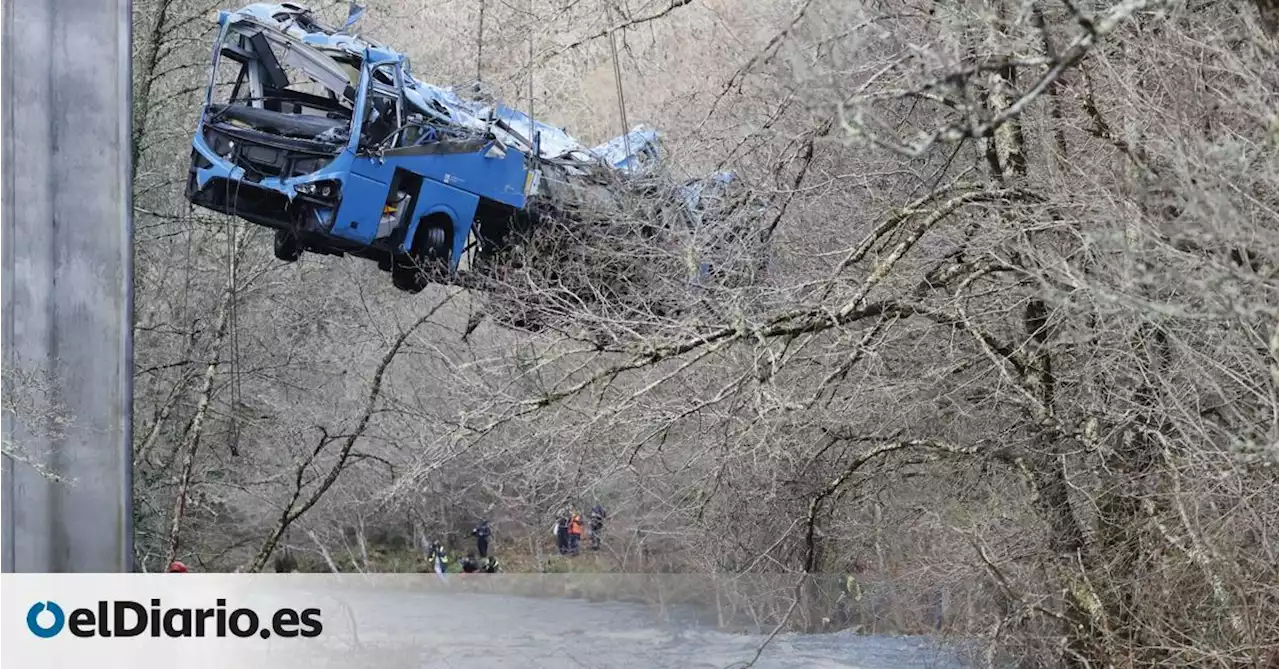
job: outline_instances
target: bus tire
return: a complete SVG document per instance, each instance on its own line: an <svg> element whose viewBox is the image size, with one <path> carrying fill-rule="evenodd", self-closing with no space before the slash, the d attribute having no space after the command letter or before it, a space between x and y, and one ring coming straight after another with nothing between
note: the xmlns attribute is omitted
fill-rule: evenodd
<svg viewBox="0 0 1280 669"><path fill-rule="evenodd" d="M303 252L302 246L296 236L289 232L284 230L276 230L274 238L274 254L277 259L287 262L293 262L298 260L301 256Z"/></svg>

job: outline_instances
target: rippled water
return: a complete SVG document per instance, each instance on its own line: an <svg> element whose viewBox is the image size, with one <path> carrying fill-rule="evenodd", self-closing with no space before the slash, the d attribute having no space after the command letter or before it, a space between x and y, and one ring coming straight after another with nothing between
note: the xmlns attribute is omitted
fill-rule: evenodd
<svg viewBox="0 0 1280 669"><path fill-rule="evenodd" d="M327 666L358 666L457 669L487 667L550 667L723 668L748 666L768 636L726 633L658 620L648 607L634 604L488 594L361 594L342 597L347 615L326 612ZM926 638L871 636L843 632L831 634L778 634L750 666L775 669L854 667L860 669L961 669L964 664Z"/></svg>

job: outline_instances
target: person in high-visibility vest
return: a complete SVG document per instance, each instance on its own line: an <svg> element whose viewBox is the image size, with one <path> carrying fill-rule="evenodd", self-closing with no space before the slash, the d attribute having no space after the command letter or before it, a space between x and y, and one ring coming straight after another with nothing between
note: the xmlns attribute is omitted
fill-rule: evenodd
<svg viewBox="0 0 1280 669"><path fill-rule="evenodd" d="M856 620L855 612L862 598L862 588L853 574L846 574L842 579L840 585L840 594L837 600L837 614L840 626L847 629Z"/></svg>
<svg viewBox="0 0 1280 669"><path fill-rule="evenodd" d="M846 574L842 580L841 589L841 593L855 601L860 601L862 597L862 593L860 585L855 577L851 574Z"/></svg>
<svg viewBox="0 0 1280 669"><path fill-rule="evenodd" d="M449 563L449 559L447 553L442 545L438 542L433 542L427 556L436 573L444 573L448 571Z"/></svg>
<svg viewBox="0 0 1280 669"><path fill-rule="evenodd" d="M579 552L580 543L583 531L583 525L581 515L575 512L571 516L568 526L569 546L569 555L576 556Z"/></svg>

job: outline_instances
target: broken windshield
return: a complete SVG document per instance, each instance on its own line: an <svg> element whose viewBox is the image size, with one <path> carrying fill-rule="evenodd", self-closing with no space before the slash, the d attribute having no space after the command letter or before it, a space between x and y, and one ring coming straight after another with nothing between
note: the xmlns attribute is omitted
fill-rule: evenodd
<svg viewBox="0 0 1280 669"><path fill-rule="evenodd" d="M281 135L334 142L343 141L350 128L354 91L348 71L333 59L288 36L249 20L243 20L228 26L219 44L208 99L215 116L209 121L230 120L257 130ZM247 108L263 111L251 115L254 121L250 121L242 109Z"/></svg>

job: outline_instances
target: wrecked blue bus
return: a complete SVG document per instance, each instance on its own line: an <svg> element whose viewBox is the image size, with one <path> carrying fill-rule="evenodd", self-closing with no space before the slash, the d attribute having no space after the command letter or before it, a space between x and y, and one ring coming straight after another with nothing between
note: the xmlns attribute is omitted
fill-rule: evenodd
<svg viewBox="0 0 1280 669"><path fill-rule="evenodd" d="M580 227L584 221L636 221L645 239L690 262L690 281L701 282L745 257L731 248L745 233L739 222L749 224L762 207L750 194L728 192L738 183L730 172L678 184L660 164L656 131L641 126L589 150L565 132L507 106L483 99L483 88L469 90L478 99L463 99L452 90L414 79L407 56L365 37L350 34L356 13L338 30L324 25L304 5L260 3L220 13L204 103L192 142L186 197L194 205L273 229L275 257L291 263L307 253L368 258L390 273L395 287L415 294L431 283L460 283L461 269L488 268L526 232L547 229L548 216ZM594 299L596 288L583 288L582 300ZM655 225L668 232L661 240L652 235Z"/></svg>
<svg viewBox="0 0 1280 669"><path fill-rule="evenodd" d="M545 166L624 168L654 156L653 133L639 128L626 140L632 152L621 155L611 143L600 156L582 148L565 133L506 107L462 100L451 91L413 80L408 59L390 48L321 25L304 6L285 4L254 4L234 12L220 11L208 88L193 141L186 196L192 204L275 229L275 256L294 262L305 252L363 257L377 261L402 291L417 292L457 271L465 253L481 259L494 255L512 230L529 224L533 217L527 205Z"/></svg>

